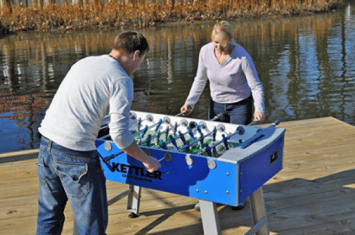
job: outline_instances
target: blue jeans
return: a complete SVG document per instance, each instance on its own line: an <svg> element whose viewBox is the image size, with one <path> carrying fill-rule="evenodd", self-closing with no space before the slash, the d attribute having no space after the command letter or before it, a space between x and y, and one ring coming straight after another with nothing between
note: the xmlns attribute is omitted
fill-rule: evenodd
<svg viewBox="0 0 355 235"><path fill-rule="evenodd" d="M58 234L62 232L64 220L65 220L64 211L66 204L69 199L78 229L78 234L104 235L108 222L108 214L106 188L106 180L104 176L97 151L76 151L65 148L42 136L37 166L38 166L39 189L38 202L37 235Z"/></svg>
<svg viewBox="0 0 355 235"><path fill-rule="evenodd" d="M211 99L209 109L208 115L208 119L212 119L213 118L219 114L223 114L224 115L215 121L244 125L251 123L253 116L253 99L251 95L248 98L239 102L228 104L217 103Z"/></svg>

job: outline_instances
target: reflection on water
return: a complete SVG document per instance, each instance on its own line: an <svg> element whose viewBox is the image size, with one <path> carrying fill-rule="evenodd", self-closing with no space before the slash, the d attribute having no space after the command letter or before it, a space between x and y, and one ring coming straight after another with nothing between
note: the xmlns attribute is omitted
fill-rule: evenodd
<svg viewBox="0 0 355 235"><path fill-rule="evenodd" d="M355 103L354 99L355 77L354 55L355 43L353 39L355 35L355 7L350 5L344 11L330 14L279 20L248 20L232 22L235 27L235 39L248 50L253 58L265 88L266 102L267 122L278 120L283 121L332 116L351 124L355 125ZM113 39L120 31L105 31L75 32L66 34L52 33L26 33L0 39L0 152L6 152L27 149L38 148L37 129L51 100L64 76L74 62L86 56L102 54L109 52ZM198 54L201 46L210 41L210 34L213 24L195 24L191 25L173 26L140 30L147 37L151 48L140 70L134 75L135 95L132 109L136 110L173 115L178 113L187 96L197 68ZM209 100L209 92L207 86L193 113L193 117L206 119Z"/></svg>

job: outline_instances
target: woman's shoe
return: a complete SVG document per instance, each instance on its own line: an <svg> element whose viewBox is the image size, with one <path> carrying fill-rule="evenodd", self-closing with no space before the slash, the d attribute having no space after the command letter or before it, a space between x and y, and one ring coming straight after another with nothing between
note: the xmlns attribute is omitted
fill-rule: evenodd
<svg viewBox="0 0 355 235"><path fill-rule="evenodd" d="M196 211L200 211L200 204L198 203L196 204L195 204L194 208ZM217 207L222 205L224 205L220 203L216 203L216 205ZM244 203L243 206L244 208ZM243 208L239 209L240 210ZM240 206L239 204L238 206Z"/></svg>
<svg viewBox="0 0 355 235"><path fill-rule="evenodd" d="M231 209L234 210L242 210L245 206L245 202L243 202L237 206L231 206Z"/></svg>
<svg viewBox="0 0 355 235"><path fill-rule="evenodd" d="M200 204L198 203L196 204L195 204L194 208L196 211L200 211Z"/></svg>

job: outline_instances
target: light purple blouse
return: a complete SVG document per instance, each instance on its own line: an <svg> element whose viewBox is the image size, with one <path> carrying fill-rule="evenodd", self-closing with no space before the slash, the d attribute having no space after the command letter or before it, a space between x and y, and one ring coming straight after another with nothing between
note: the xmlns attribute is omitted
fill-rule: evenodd
<svg viewBox="0 0 355 235"><path fill-rule="evenodd" d="M254 101L255 112L265 112L264 101L264 95L263 86L259 78L254 64L251 57L244 48L237 44L229 57L220 64L214 54L214 47L212 41L202 47L200 51L198 69L188 96L185 103L194 107L206 85L207 79L209 80L210 84L211 97L213 101L226 104L238 102L248 98L252 94Z"/></svg>

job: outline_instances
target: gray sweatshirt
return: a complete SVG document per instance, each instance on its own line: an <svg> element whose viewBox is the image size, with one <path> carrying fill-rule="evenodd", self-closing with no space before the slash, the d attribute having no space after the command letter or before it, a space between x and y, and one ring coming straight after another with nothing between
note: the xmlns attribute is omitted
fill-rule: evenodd
<svg viewBox="0 0 355 235"><path fill-rule="evenodd" d="M58 144L73 150L88 151L96 149L95 145L95 141L104 117L108 114L110 115L110 135L117 146L122 149L128 147L134 140L132 135L128 128L129 122L130 107L133 99L133 81L123 69L117 60L113 59L108 55L86 57L73 65L63 80L56 93L48 109L39 129L40 133Z"/></svg>
<svg viewBox="0 0 355 235"><path fill-rule="evenodd" d="M224 62L220 64L214 54L214 47L212 42L203 46L200 51L197 73L185 103L194 107L206 85L207 79L209 80L210 84L211 97L213 101L226 104L238 102L248 98L252 94L254 101L255 112L265 112L264 103L264 95L263 86L259 79L256 69L251 57L244 48L237 44L229 57Z"/></svg>

